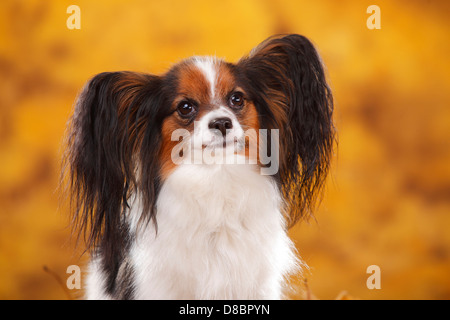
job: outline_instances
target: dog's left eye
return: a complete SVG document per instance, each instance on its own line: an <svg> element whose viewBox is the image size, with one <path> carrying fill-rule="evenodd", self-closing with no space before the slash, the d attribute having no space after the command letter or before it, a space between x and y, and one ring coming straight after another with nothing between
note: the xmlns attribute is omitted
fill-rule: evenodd
<svg viewBox="0 0 450 320"><path fill-rule="evenodd" d="M234 108L242 108L244 104L244 97L242 93L238 92L231 94L229 101L230 106Z"/></svg>

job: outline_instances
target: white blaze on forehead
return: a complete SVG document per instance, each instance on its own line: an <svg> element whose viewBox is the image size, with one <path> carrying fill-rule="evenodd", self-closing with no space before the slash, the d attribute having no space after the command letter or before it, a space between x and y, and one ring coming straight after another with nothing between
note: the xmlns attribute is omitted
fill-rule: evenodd
<svg viewBox="0 0 450 320"><path fill-rule="evenodd" d="M216 67L216 59L212 57L195 57L194 60L195 65L200 69L209 83L210 87L211 97L214 98L215 96L215 89L217 76Z"/></svg>

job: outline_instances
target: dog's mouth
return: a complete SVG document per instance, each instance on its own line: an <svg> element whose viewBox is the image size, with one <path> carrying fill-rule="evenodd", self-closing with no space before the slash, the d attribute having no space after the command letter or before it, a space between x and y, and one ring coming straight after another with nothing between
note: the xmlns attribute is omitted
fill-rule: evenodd
<svg viewBox="0 0 450 320"><path fill-rule="evenodd" d="M241 150L242 148L243 143L243 139L236 137L216 138L215 136L214 138L211 142L202 144L202 148L203 150L208 149L234 149L235 151L236 152Z"/></svg>

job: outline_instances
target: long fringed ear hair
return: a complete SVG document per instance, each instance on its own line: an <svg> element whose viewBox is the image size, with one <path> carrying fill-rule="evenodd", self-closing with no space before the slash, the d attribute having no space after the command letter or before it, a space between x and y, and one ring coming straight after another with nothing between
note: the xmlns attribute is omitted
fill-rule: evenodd
<svg viewBox="0 0 450 320"><path fill-rule="evenodd" d="M262 127L280 130L279 170L278 177L286 205L285 211L291 226L303 216L309 216L314 208L317 197L320 193L329 170L330 160L335 139L335 131L332 120L333 102L331 91L326 82L324 71L320 58L311 42L305 37L298 35L288 35L270 38L263 42L251 52L249 56L242 59L238 62L237 67L244 83L246 83L259 114Z"/></svg>
<svg viewBox="0 0 450 320"><path fill-rule="evenodd" d="M89 81L78 98L70 124L67 139L67 151L65 157L63 170L70 189L75 228L83 230L88 247L102 251L103 265L111 269L112 273L117 272L118 262L129 240L125 237L128 233L123 213L129 206L131 193L139 192L144 200L143 213L148 221L155 218L155 205L159 188L158 153L160 146L160 126L164 111L164 98L161 88L161 77L131 72L109 72L99 74Z"/></svg>

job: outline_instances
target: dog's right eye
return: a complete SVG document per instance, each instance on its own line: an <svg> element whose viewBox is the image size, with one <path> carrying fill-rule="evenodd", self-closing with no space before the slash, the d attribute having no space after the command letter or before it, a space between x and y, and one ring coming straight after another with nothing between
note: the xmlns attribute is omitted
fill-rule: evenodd
<svg viewBox="0 0 450 320"><path fill-rule="evenodd" d="M181 117L186 118L193 116L196 113L197 109L195 104L189 101L183 101L178 104L177 109L178 112Z"/></svg>

